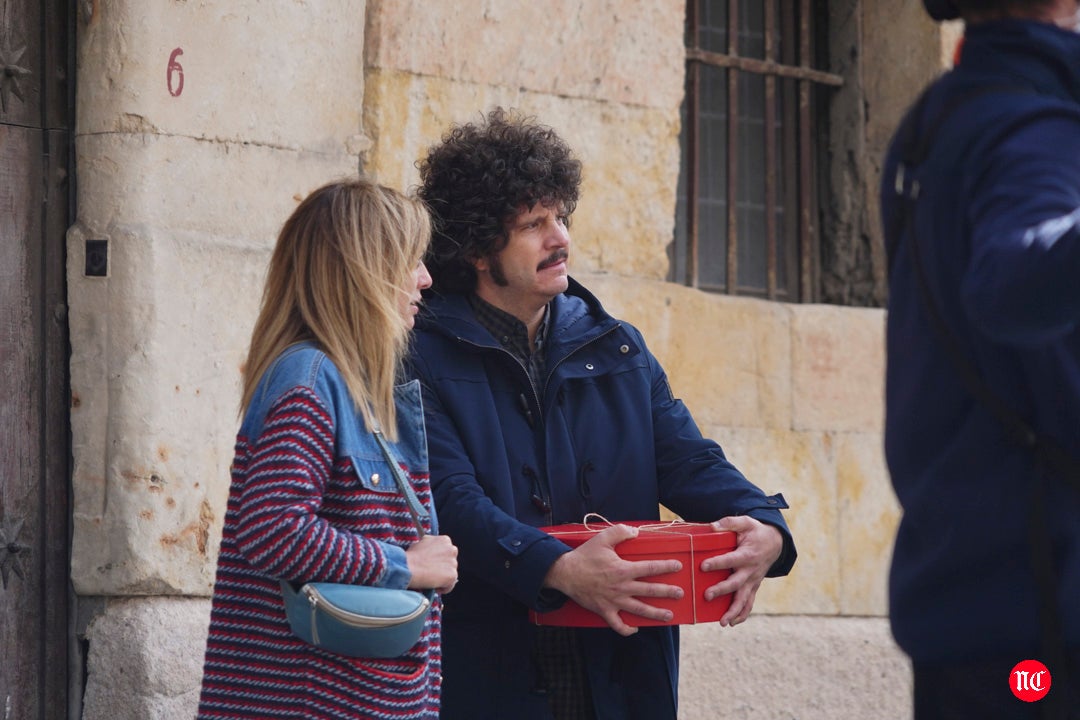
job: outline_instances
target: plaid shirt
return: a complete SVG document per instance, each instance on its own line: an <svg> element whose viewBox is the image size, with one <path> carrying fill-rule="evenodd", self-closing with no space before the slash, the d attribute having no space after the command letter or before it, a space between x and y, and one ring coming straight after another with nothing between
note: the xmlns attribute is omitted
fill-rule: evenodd
<svg viewBox="0 0 1080 720"><path fill-rule="evenodd" d="M543 346L547 329L548 311L545 307L544 316L538 328L533 346L529 344L527 326L517 318L473 294L470 298L470 303L480 324L488 330L497 341L519 361L526 370L538 397L543 391L546 364Z"/></svg>
<svg viewBox="0 0 1080 720"><path fill-rule="evenodd" d="M547 693L555 720L593 720L595 716L592 707L591 695L577 633L574 629L542 626L536 628L536 641L533 656L538 676L535 680L538 690ZM538 398L543 392L546 367L544 346L548 317L547 307L531 348L529 343L527 327L517 318L473 294L469 299L478 322L489 331L496 340L521 363L527 372Z"/></svg>

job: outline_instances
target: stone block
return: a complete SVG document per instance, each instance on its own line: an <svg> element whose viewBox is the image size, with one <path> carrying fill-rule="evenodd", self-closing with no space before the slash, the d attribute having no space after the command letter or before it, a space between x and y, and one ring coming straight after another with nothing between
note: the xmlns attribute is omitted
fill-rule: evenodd
<svg viewBox="0 0 1080 720"><path fill-rule="evenodd" d="M789 428L791 424L790 307L784 304L712 294L666 282L601 274L585 274L575 276L594 292L609 312L637 326L668 374L673 391L688 405L699 425L718 425L741 428Z"/></svg>
<svg viewBox="0 0 1080 720"><path fill-rule="evenodd" d="M894 538L900 515L900 509L891 485L884 458L881 434L844 433L834 436L839 510L839 544L842 585L840 614L856 616L888 616L887 578Z"/></svg>
<svg viewBox="0 0 1080 720"><path fill-rule="evenodd" d="M803 431L842 432L881 432L884 415L884 338L885 315L884 310L816 305L792 305L792 353L793 429Z"/></svg>
<svg viewBox="0 0 1080 720"><path fill-rule="evenodd" d="M90 622L85 631L88 652L86 681L82 717L88 720L174 720L194 717L197 709L208 626L210 605L206 600L154 598L108 601L104 611Z"/></svg>
<svg viewBox="0 0 1080 720"><path fill-rule="evenodd" d="M787 577L765 579L756 598L754 613L831 615L839 612L843 592L836 479L833 438L827 434L707 426L702 428L704 434L713 438L720 444L729 460L751 481L769 494L781 491L791 507L783 512L798 550L798 558L792 572Z"/></svg>
<svg viewBox="0 0 1080 720"><path fill-rule="evenodd" d="M79 161L79 190L78 221L93 237L106 238L114 226L137 226L189 232L206 236L209 243L271 250L281 225L303 197L323 183L357 173L357 156L344 153L325 154L222 141L206 142L184 137L119 134L80 135L75 143ZM247 292L260 292L257 285ZM82 273L81 264L72 271Z"/></svg>
<svg viewBox="0 0 1080 720"><path fill-rule="evenodd" d="M224 3L146 2L92 2L92 16L80 32L79 55L78 132L82 135L104 133L175 135L210 141L223 140L328 153L341 152L347 139L360 134L365 3L361 0L327 3L262 3L252 0Z"/></svg>
<svg viewBox="0 0 1080 720"><path fill-rule="evenodd" d="M512 87L535 93L662 108L677 108L682 94L684 67L684 3L678 0L643 3L621 3L616 0L583 3L573 0L537 3L526 0L496 0L487 2L433 3L418 0L373 0L370 4L365 52L368 66L482 85Z"/></svg>
<svg viewBox="0 0 1080 720"><path fill-rule="evenodd" d="M72 272L68 289L74 299L70 315L73 464L73 518L72 579L79 592L89 594L209 594L237 425L240 374L258 301L266 257L261 251L218 245L207 237L162 229L112 227L110 235L110 277L85 279ZM77 225L69 233L71 268L80 267L85 229Z"/></svg>
<svg viewBox="0 0 1080 720"><path fill-rule="evenodd" d="M231 143L201 142L182 137L109 134L80 137L80 214L68 237L68 289L70 308L74 538L71 573L77 591L89 594L209 594L211 587L238 417L239 381L269 255L280 226L304 195L326 181L355 171L354 158ZM107 239L110 264L106 278L83 276L85 240Z"/></svg>
<svg viewBox="0 0 1080 720"><path fill-rule="evenodd" d="M802 616L765 617L755 616L735 628L722 628L716 624L689 626L682 628L679 717L683 720L795 720L851 720L911 718L911 664L893 643L886 620L870 618L826 618Z"/></svg>
<svg viewBox="0 0 1080 720"><path fill-rule="evenodd" d="M538 94L514 87L479 85L394 71L372 69L366 80L364 128L374 144L363 160L364 170L392 187L413 188L420 182L416 164L453 124L482 120L483 114L496 106L514 108L557 130L584 164L581 201L573 218L571 264L574 272L601 271L661 280L667 277L667 247L672 237L678 164L678 106L660 109L561 96Z"/></svg>

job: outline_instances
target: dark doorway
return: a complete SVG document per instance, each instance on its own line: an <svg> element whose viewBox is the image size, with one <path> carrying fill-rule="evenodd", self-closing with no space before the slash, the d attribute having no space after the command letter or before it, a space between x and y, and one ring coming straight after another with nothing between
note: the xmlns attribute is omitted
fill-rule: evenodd
<svg viewBox="0 0 1080 720"><path fill-rule="evenodd" d="M71 219L71 186L73 9L70 0L0 0L0 650L0 718L59 720L68 717L69 515L68 343L65 285L65 234Z"/></svg>

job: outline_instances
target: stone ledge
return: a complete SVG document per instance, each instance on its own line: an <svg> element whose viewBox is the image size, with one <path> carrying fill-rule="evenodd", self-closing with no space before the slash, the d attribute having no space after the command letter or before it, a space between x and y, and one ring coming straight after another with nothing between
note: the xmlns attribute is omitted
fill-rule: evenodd
<svg viewBox="0 0 1080 720"><path fill-rule="evenodd" d="M910 717L911 678L908 660L893 643L886 619L756 615L737 628L722 628L716 624L682 627L679 717L685 720L772 720L776 719L829 720L901 719ZM84 632L89 651L83 720L167 720L193 716L197 705L210 604L206 599L104 599Z"/></svg>
<svg viewBox="0 0 1080 720"><path fill-rule="evenodd" d="M680 720L712 720L720 716L727 720L901 720L911 717L911 677L909 661L893 643L886 619L754 615L744 624L730 629L714 624L683 627L681 638Z"/></svg>

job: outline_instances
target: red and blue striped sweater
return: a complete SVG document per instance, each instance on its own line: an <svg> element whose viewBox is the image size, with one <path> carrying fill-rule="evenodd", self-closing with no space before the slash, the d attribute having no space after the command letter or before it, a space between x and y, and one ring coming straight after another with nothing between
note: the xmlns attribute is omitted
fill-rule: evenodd
<svg viewBox="0 0 1080 720"><path fill-rule="evenodd" d="M437 718L441 684L440 601L437 597L421 640L402 657L387 660L348 658L313 647L291 634L284 612L278 579L317 580L361 584L384 584L386 574L394 571L386 546L406 547L419 539L403 497L398 492L374 492L359 480L353 457L336 452L342 428L334 426L334 417L351 424L355 415L330 393L325 402L315 381L287 390L269 406L257 437L238 436L215 584L198 719L251 718ZM431 507L429 475L409 471L420 501ZM320 371L338 380L336 369L319 353Z"/></svg>

